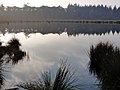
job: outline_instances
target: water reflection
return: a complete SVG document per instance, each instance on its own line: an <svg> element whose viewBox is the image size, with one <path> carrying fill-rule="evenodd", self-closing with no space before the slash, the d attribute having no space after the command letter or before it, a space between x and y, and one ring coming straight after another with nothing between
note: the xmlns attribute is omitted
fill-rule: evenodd
<svg viewBox="0 0 120 90"><path fill-rule="evenodd" d="M111 30L114 34L115 31L118 32L120 31L120 25L108 24L86 24L70 23L36 23L38 22L34 23L31 22L27 23L10 23L9 25L7 24L2 24L0 25L1 31L0 29L1 33L5 34L6 31L10 33L16 33L23 32L27 35L31 34L32 33L51 34L49 33L56 34L62 34L63 32L67 32L68 37L69 36L74 35L72 36L76 36L80 34L104 34L108 32L108 34Z"/></svg>
<svg viewBox="0 0 120 90"><path fill-rule="evenodd" d="M99 90L96 86L97 82L95 77L89 75L88 67L89 59L88 53L91 45L95 45L100 42L105 42L110 41L108 42L112 43L117 46L120 46L120 40L119 42L120 37L119 30L120 30L120 26L118 25L105 25L85 24L70 24L55 23L51 24L45 23L13 23L15 24L10 24L5 26L3 23L0 27L2 28L0 31L4 34L0 34L1 38L0 36L1 41L7 41L11 38L15 37L19 39L22 44L22 50L29 52L30 60L30 61L23 60L23 62L20 62L12 68L11 67L10 73L7 78L7 80L5 83L6 88L8 88L19 82L23 82L36 79L37 76L38 78L41 71L48 70L48 68L51 68L52 72L56 72L55 68L59 65L60 59L67 59L72 65L76 70L77 74L76 78L77 77L79 76L80 81L78 82L82 85L81 89L84 90Z"/></svg>
<svg viewBox="0 0 120 90"><path fill-rule="evenodd" d="M41 72L41 71L48 70L48 68L51 68L51 70L53 73L57 71L56 70L55 68L57 68L58 64L60 61L60 59L67 59L72 65L76 70L77 74L76 78L77 77L79 77L80 80L79 83L82 84L82 90L98 90L97 86L93 86L97 84L96 79L96 78L89 75L89 72L87 67L89 62L89 57L88 55L89 49L91 45L95 45L101 41L105 42L109 41L109 42L114 44L118 46L120 46L120 41L119 43L120 35L116 33L112 34L112 31L111 33L107 33L104 35L95 35L97 34L92 35L88 35L80 34L79 36L75 37L74 36L68 37L66 32L61 34L62 35L54 34L43 35L39 33L35 33L29 34L30 38L26 37L24 33L19 33L15 34L7 33L3 36L1 38L2 40L6 40L6 38L11 37L11 38L14 36L18 38L22 44L22 49L29 52L30 60L31 61L28 61L24 60L23 62L19 62L15 67L11 69L11 73L7 79L7 80L6 84L8 88L15 83L24 82L29 80L33 80L37 78ZM34 40L34 44L33 42ZM12 81L12 84L11 83Z"/></svg>
<svg viewBox="0 0 120 90"><path fill-rule="evenodd" d="M0 88L1 88L3 84L4 86L4 80L5 78L4 71L6 71L5 68L6 70L5 65L6 64L11 62L13 64L17 64L19 60L23 60L21 59L27 54L25 52L20 49L20 45L22 44L20 44L18 39L14 38L12 39L8 42L6 46L3 46L1 41L0 43ZM3 67L4 65L4 69Z"/></svg>

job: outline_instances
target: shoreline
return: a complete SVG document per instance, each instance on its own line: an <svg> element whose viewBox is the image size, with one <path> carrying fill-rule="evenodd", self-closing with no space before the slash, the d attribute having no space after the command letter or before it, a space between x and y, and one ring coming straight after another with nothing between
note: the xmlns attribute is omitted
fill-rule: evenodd
<svg viewBox="0 0 120 90"><path fill-rule="evenodd" d="M76 23L89 24L120 24L120 20L74 20L70 19L72 20L68 20L64 19L66 20L37 20L39 21L35 20L26 20L28 21L18 20L16 21L12 20L0 21L0 24L5 23L9 24L10 23L26 23L29 22L27 23L31 22L35 23L33 22L42 23Z"/></svg>

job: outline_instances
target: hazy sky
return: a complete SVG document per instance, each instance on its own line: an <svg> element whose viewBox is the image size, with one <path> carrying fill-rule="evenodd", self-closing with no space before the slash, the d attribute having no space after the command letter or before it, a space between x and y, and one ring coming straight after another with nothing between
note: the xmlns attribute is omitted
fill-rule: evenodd
<svg viewBox="0 0 120 90"><path fill-rule="evenodd" d="M84 4L88 5L92 4L90 5L95 5L102 4L110 6L111 5L112 6L116 5L117 7L120 6L120 0L0 0L0 4L4 4L6 6L17 6L22 7L23 5L28 3L28 5L33 6L38 6L38 7L43 5L52 6L56 6L60 5L64 7L68 7L67 6L70 2L72 4L77 3L81 5L86 5Z"/></svg>

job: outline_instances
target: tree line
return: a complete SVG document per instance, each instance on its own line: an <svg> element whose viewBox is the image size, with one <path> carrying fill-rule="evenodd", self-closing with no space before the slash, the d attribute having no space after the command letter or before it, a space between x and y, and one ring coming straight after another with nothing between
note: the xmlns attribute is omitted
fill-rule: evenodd
<svg viewBox="0 0 120 90"><path fill-rule="evenodd" d="M3 5L0 6L0 20L2 21L7 20L11 20L9 21L13 20L26 21L36 21L45 20L62 19L81 19L85 20L83 19L96 20L116 20L120 19L120 7L118 7L114 6L113 9L110 5L109 7L105 5L106 6L102 5L96 5L98 6L93 5L92 7L92 5L86 6L88 5L82 6L75 4L74 5L70 4L66 7L68 8L64 8L60 6L56 7L40 6L42 7L33 7L26 4L22 7L12 6L13 7L8 6L6 7Z"/></svg>

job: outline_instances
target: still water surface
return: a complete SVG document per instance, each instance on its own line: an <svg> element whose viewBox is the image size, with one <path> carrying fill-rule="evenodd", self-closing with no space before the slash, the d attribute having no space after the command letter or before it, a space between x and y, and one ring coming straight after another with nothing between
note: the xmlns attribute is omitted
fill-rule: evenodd
<svg viewBox="0 0 120 90"><path fill-rule="evenodd" d="M50 69L53 73L55 72L57 67L62 60L67 60L71 65L74 69L72 69L76 72L76 76L79 80L79 82L81 85L82 90L98 90L96 83L97 84L98 84L97 79L93 76L89 74L88 66L89 60L89 50L91 45L95 45L100 42L108 42L113 44L116 46L120 47L120 34L118 33L119 28L117 28L117 32L116 32L114 28L114 34L111 32L113 32L111 26L106 26L108 27L107 29L104 24L103 26L105 27L104 29L108 31L109 29L109 33L105 31L103 35L100 31L100 33L94 33L91 26L90 30L88 27L88 31L93 31L92 32L92 34L88 33L80 33L81 31L83 32L80 27L80 25L77 25L77 32L80 31L77 34L73 33L75 31L76 33L76 27L69 25L74 28L69 28L72 32L70 35L68 35L68 29L67 27L60 28L55 26L56 27L58 32L58 30L60 31L59 33L47 32L43 34L43 33L38 32L38 29L37 29L32 28L32 24L30 29L27 28L11 29L7 27L6 26L5 31L3 35L3 31L1 31L0 38L1 41L6 42L12 38L15 37L19 39L22 46L21 45L22 50L26 51L29 57L27 57L23 60L21 61L17 64L13 66L11 64L7 65L7 70L9 71L5 73L6 80L5 82L5 86L6 88L11 87L20 82L26 82L24 81L34 80L38 78L39 78L41 72L44 71L48 70ZM20 32L15 32L13 31L17 30ZM82 28L87 28L84 26L82 26ZM52 28L54 28L54 26L53 24ZM30 32L28 33L26 35L26 32ZM103 30L103 28L100 29ZM41 30L44 31L44 29ZM36 32L32 32L35 31L36 30ZM96 26L95 24L94 27ZM117 27L119 26L114 26ZM95 27L94 30L95 32Z"/></svg>

